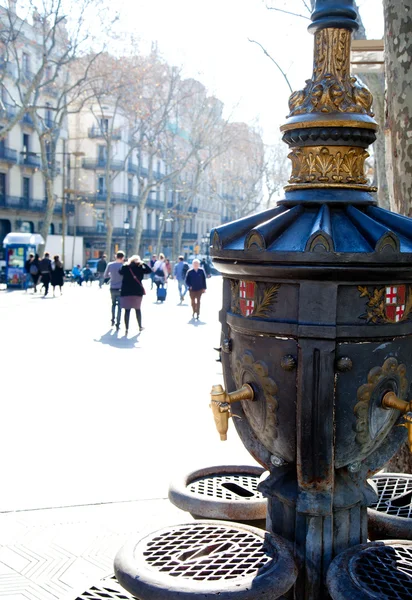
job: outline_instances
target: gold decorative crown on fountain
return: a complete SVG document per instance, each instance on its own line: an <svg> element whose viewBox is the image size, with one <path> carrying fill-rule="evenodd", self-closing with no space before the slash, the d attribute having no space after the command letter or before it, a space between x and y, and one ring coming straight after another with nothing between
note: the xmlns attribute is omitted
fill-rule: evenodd
<svg viewBox="0 0 412 600"><path fill-rule="evenodd" d="M342 28L327 27L315 31L313 77L307 81L304 89L293 93L289 99L289 113L286 124L280 128L284 133L284 140L292 149L288 156L292 162L292 173L286 191L302 188L336 187L361 189L367 191L377 191L369 186L365 173L365 161L369 156L366 147L375 140L375 132L378 128L373 118L372 106L373 96L357 77L350 75L351 30Z"/></svg>

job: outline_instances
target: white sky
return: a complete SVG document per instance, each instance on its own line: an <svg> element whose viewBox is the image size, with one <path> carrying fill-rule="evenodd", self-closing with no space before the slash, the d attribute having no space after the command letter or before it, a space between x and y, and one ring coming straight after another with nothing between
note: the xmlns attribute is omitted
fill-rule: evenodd
<svg viewBox="0 0 412 600"><path fill-rule="evenodd" d="M234 109L233 118L251 123L258 121L263 131L264 140L269 144L277 137L279 125L283 123L288 111L289 89L281 73L257 45L249 42L248 37L261 43L287 74L293 90L300 89L312 73L313 36L305 30L310 21L266 9L267 4L293 10L294 6L305 15L302 0L196 0L121 0L121 18L120 27L134 33L144 42L157 41L159 51L169 63L183 67L185 76L196 78L224 103L228 114ZM358 0L368 39L381 38L383 34L382 0Z"/></svg>

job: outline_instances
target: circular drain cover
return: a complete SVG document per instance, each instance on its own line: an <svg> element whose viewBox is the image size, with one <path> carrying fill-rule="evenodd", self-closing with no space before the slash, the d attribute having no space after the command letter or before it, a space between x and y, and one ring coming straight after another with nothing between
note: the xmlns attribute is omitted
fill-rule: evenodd
<svg viewBox="0 0 412 600"><path fill-rule="evenodd" d="M94 585L78 596L77 596L75 600L135 600L134 597L118 584L114 575L102 579L97 585Z"/></svg>
<svg viewBox="0 0 412 600"><path fill-rule="evenodd" d="M378 497L378 501L368 509L368 530L369 538L373 540L380 539L412 539L412 475L397 473L381 473L373 476L369 481L377 491Z"/></svg>
<svg viewBox="0 0 412 600"><path fill-rule="evenodd" d="M374 542L353 547L339 554L331 564L327 576L327 583L330 594L333 600L369 600L373 599L388 600L412 600L412 543L402 540L393 540L384 542Z"/></svg>
<svg viewBox="0 0 412 600"><path fill-rule="evenodd" d="M220 521L202 521L173 526L152 533L136 541L127 543L117 554L114 564L117 580L128 591L142 600L169 600L175 597L196 598L200 593L202 600L215 598L218 593L220 600L254 600L258 598L274 600L289 590L294 583L297 573L293 558L285 541L253 527Z"/></svg>
<svg viewBox="0 0 412 600"><path fill-rule="evenodd" d="M197 470L184 475L172 481L169 488L169 500L179 508L199 517L223 519L238 521L258 520L266 518L267 501L257 488L261 475L265 472L263 468L252 466L215 466Z"/></svg>

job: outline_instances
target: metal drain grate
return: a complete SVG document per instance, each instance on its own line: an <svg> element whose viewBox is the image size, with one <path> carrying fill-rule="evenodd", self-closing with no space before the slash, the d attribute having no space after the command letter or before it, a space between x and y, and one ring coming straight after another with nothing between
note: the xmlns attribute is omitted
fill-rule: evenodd
<svg viewBox="0 0 412 600"><path fill-rule="evenodd" d="M152 568L174 577L182 577L200 581L210 581L227 580L246 577L253 578L263 566L276 560L276 551L272 548L270 554L265 549L262 538L248 531L216 525L191 524L180 526L144 540L145 548L141 550L145 560Z"/></svg>
<svg viewBox="0 0 412 600"><path fill-rule="evenodd" d="M203 476L193 480L187 487L190 492L208 497L234 501L264 500L263 496L257 488L259 481L259 475L246 474L237 474L215 475Z"/></svg>
<svg viewBox="0 0 412 600"><path fill-rule="evenodd" d="M412 518L412 476L398 475L400 476L383 474L372 476L372 482L377 486L378 502L369 507L373 509L387 514L405 518Z"/></svg>
<svg viewBox="0 0 412 600"><path fill-rule="evenodd" d="M119 585L114 575L113 575L100 581L98 585L93 586L83 593L75 598L77 600L135 600L135 597L130 594Z"/></svg>
<svg viewBox="0 0 412 600"><path fill-rule="evenodd" d="M372 546L361 551L352 557L349 566L349 571L356 584L377 597L392 600L411 600L412 596L412 546L405 546L394 544L383 546Z"/></svg>

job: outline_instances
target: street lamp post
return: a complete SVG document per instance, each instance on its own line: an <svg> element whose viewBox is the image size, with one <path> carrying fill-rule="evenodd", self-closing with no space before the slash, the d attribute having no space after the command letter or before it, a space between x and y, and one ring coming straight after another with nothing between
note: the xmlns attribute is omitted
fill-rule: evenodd
<svg viewBox="0 0 412 600"><path fill-rule="evenodd" d="M130 223L128 218L126 218L123 225L124 226L125 234L125 252L127 258L128 246L128 234L130 226Z"/></svg>

